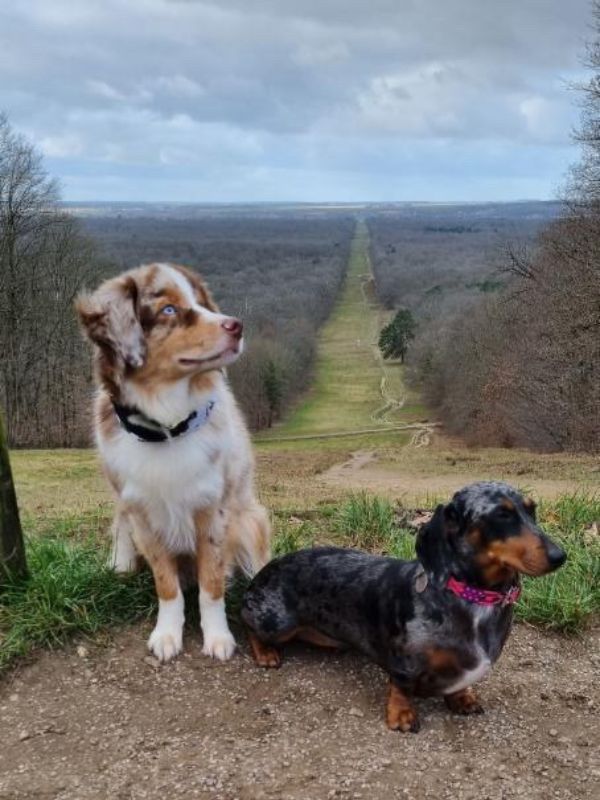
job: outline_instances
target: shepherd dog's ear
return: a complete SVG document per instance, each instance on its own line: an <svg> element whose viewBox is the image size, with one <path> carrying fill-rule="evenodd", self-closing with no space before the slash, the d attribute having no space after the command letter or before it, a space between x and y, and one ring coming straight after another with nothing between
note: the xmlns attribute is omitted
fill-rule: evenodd
<svg viewBox="0 0 600 800"><path fill-rule="evenodd" d="M138 314L138 286L131 275L108 280L92 294L81 292L76 299L75 306L84 334L113 362L120 362L122 367L136 368L143 365L146 352L145 340Z"/></svg>
<svg viewBox="0 0 600 800"><path fill-rule="evenodd" d="M426 569L436 574L442 574L449 561L448 553L450 548L449 538L455 535L460 530L460 517L459 512L455 504L451 502L446 507L442 504L438 505L431 520L422 527L417 535L416 546L417 556Z"/></svg>

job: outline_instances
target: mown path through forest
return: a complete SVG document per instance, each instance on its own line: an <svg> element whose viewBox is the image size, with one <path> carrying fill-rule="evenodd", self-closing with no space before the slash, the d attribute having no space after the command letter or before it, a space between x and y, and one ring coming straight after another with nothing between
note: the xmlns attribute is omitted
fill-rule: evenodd
<svg viewBox="0 0 600 800"><path fill-rule="evenodd" d="M320 334L312 389L284 422L254 437L259 454L269 458L277 451L281 460L287 454L291 464L299 451L306 460L313 454L315 461L321 463L327 453L340 452L339 462L317 470L324 482L333 487L421 498L444 496L471 481L483 479L503 479L543 496L552 497L577 490L596 491L598 486L598 474L589 470L588 459L561 454L551 455L498 448L466 448L462 442L447 436L422 403L419 393L404 383L404 366L396 362L384 361L378 347L379 331L390 319L392 312L382 308L376 296L374 275L371 268L369 231L365 220L358 219L351 247L347 273L336 306Z"/></svg>
<svg viewBox="0 0 600 800"><path fill-rule="evenodd" d="M313 388L308 395L286 421L263 438L279 441L331 438L396 430L414 431L415 440L428 436L435 424L420 422L424 410L403 383L401 365L384 363L377 344L380 330L389 318L389 312L382 309L377 300L369 253L369 233L365 221L358 220L351 248L348 270L340 296L332 314L320 333Z"/></svg>

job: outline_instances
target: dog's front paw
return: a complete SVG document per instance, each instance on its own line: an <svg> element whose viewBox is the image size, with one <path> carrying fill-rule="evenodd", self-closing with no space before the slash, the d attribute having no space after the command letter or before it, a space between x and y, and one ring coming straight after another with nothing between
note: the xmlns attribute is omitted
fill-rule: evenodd
<svg viewBox="0 0 600 800"><path fill-rule="evenodd" d="M235 641L229 629L223 596L214 598L201 588L199 599L200 604L201 624L204 642L202 652L203 654L222 661L226 661L233 655L235 648Z"/></svg>
<svg viewBox="0 0 600 800"><path fill-rule="evenodd" d="M404 708L399 710L396 714L388 715L386 722L389 729L395 731L417 733L420 729L420 722L416 712L411 708Z"/></svg>
<svg viewBox="0 0 600 800"><path fill-rule="evenodd" d="M229 631L212 634L210 633L204 633L204 642L202 650L203 654L222 661L228 660L234 653L236 645L233 635Z"/></svg>
<svg viewBox="0 0 600 800"><path fill-rule="evenodd" d="M160 662L167 662L171 660L182 651L182 636L181 632L161 628L157 625L150 636L148 642L148 648Z"/></svg>
<svg viewBox="0 0 600 800"><path fill-rule="evenodd" d="M458 692L444 697L447 706L453 713L462 715L483 714L484 710L472 688L470 687Z"/></svg>

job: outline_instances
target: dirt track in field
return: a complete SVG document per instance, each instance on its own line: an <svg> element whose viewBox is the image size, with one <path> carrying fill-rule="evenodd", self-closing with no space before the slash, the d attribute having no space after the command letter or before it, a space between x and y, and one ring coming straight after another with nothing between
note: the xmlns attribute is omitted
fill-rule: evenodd
<svg viewBox="0 0 600 800"><path fill-rule="evenodd" d="M448 496L472 481L481 479L480 475L472 471L449 474L438 474L433 470L431 474L417 475L401 463L392 464L379 464L377 450L359 450L352 452L348 460L332 466L321 474L320 478L329 485L357 491L367 491L380 494L393 494L398 497L407 496ZM581 481L573 479L549 478L534 477L527 473L526 475L510 477L514 483L524 482L536 496L550 499L565 494L574 493L582 489ZM597 478L593 484L597 488Z"/></svg>
<svg viewBox="0 0 600 800"><path fill-rule="evenodd" d="M382 722L386 680L378 668L350 653L332 655L322 651L293 648L280 671L259 671L250 660L246 645L226 664L213 663L200 655L200 634L187 634L184 655L170 665L157 667L144 650L148 625L121 632L109 647L42 654L33 665L19 668L0 684L0 799L86 800L93 798L201 798L208 800L323 800L334 797L379 800L434 797L443 800L509 800L513 798L579 800L600 796L600 688L600 630L571 641L518 625L500 662L479 691L487 713L480 717L453 718L439 700L419 701L422 726L420 734L390 733Z"/></svg>

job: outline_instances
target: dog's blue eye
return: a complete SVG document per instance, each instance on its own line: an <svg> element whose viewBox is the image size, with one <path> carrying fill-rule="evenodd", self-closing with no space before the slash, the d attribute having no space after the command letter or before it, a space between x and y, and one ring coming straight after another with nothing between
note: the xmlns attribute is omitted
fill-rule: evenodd
<svg viewBox="0 0 600 800"><path fill-rule="evenodd" d="M162 308L160 313L167 316L171 316L177 313L177 308L173 305L168 305Z"/></svg>

